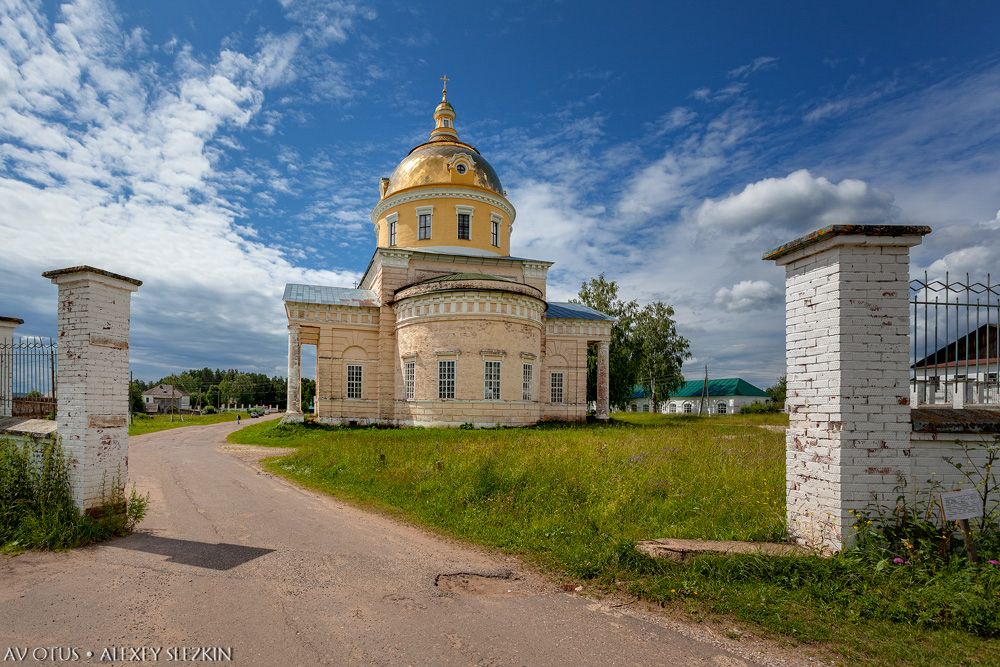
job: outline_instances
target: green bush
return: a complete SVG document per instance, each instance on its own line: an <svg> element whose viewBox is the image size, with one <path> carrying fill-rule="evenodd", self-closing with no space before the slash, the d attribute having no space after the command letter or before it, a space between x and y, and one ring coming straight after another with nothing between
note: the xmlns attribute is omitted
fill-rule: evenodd
<svg viewBox="0 0 1000 667"><path fill-rule="evenodd" d="M761 402L757 402L744 406L740 408L740 414L768 414L779 413L783 411L783 405L773 402L769 402L765 403Z"/></svg>
<svg viewBox="0 0 1000 667"><path fill-rule="evenodd" d="M216 408L212 405L208 405L203 408L201 412L203 414L209 415L211 414L215 414L218 412Z"/></svg>
<svg viewBox="0 0 1000 667"><path fill-rule="evenodd" d="M145 514L149 498L137 494L133 486L128 496L119 480L112 480L110 490L102 494L101 511L91 514L82 514L74 503L70 482L68 465L58 442L50 442L38 449L27 444L22 445L9 440L0 440L0 551L15 552L28 549L53 550L72 548L122 535L129 534Z"/></svg>

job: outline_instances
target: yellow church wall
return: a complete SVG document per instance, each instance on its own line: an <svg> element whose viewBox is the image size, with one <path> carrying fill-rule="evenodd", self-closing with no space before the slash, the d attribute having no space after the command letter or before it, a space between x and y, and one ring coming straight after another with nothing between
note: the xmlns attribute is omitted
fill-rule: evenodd
<svg viewBox="0 0 1000 667"><path fill-rule="evenodd" d="M396 247L414 248L447 247L476 250L503 256L509 255L510 241L510 216L501 209L474 199L451 197L443 197L405 202L392 207L382 213L376 224L378 247L389 248L388 220L394 213L397 217ZM431 239L418 240L418 210L432 209ZM470 240L458 239L458 214L461 210L472 210ZM498 246L493 246L491 242L492 220L494 215L500 218Z"/></svg>
<svg viewBox="0 0 1000 667"><path fill-rule="evenodd" d="M352 328L320 325L319 330L319 342L317 346L317 414L320 419L330 419L373 420L378 418L378 402L377 397L380 384L378 372L378 325L364 328ZM362 365L362 399L346 399L347 367L350 363Z"/></svg>
<svg viewBox="0 0 1000 667"><path fill-rule="evenodd" d="M542 392L541 419L552 420L578 421L586 419L587 411L586 389L588 340L572 337L562 337L546 336L544 342L543 368L539 383ZM551 403L551 376L553 372L563 372L563 403Z"/></svg>
<svg viewBox="0 0 1000 667"><path fill-rule="evenodd" d="M523 363L532 363L534 368L533 399L537 399L541 349L541 303L534 299L508 294L469 293L466 298L476 302L471 312L463 299L463 313L445 312L445 303L425 315L405 317L398 322L396 338L398 349L395 388L397 424L437 424L516 425L534 423L539 419L540 407L536 400L523 401ZM456 362L455 399L438 399L438 361L451 360ZM500 362L500 400L484 399L486 360ZM414 363L414 399L406 400L403 367L408 362ZM413 311L413 301L425 303L439 300L425 296L405 300L397 306L398 317ZM459 297L449 293L451 301Z"/></svg>

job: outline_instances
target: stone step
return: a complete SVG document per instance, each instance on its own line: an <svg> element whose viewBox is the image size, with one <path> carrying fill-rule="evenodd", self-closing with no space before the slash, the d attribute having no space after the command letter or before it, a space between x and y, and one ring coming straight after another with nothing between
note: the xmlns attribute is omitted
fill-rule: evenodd
<svg viewBox="0 0 1000 667"><path fill-rule="evenodd" d="M772 556L794 556L815 555L814 551L803 546L789 543L777 543L703 540L697 539L680 539L669 538L641 541L636 544L637 550L654 558L661 558L679 562L684 562L695 556L703 554L756 554Z"/></svg>

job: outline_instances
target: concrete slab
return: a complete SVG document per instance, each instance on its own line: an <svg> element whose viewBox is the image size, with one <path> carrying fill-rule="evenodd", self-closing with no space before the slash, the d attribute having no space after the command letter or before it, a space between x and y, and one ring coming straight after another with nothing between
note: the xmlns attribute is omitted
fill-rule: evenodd
<svg viewBox="0 0 1000 667"><path fill-rule="evenodd" d="M787 543L772 543L686 539L677 539L670 538L644 541L637 543L636 550L655 558L662 558L678 562L684 562L694 556L705 554L756 554L772 556L795 556L814 555L813 551L799 545Z"/></svg>

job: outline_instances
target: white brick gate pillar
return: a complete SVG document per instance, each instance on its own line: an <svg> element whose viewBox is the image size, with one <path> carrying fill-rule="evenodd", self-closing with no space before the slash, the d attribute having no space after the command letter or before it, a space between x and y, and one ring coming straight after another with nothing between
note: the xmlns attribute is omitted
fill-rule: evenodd
<svg viewBox="0 0 1000 667"><path fill-rule="evenodd" d="M12 416L13 406L13 333L18 326L24 322L19 318L0 316L0 418Z"/></svg>
<svg viewBox="0 0 1000 667"><path fill-rule="evenodd" d="M130 297L142 283L138 280L87 266L79 266L42 273L58 286L57 428L70 469L74 498L82 510L97 510L116 484L121 489L127 482L128 442Z"/></svg>
<svg viewBox="0 0 1000 667"><path fill-rule="evenodd" d="M911 431L909 397L909 323L908 312L909 248L920 243L929 226L833 225L790 242L763 255L786 269L786 355L788 427L786 438L786 506L788 530L793 541L824 550L838 551L853 543L853 510L862 510L874 499L892 505L899 476L907 474Z"/></svg>
<svg viewBox="0 0 1000 667"><path fill-rule="evenodd" d="M304 421L301 406L301 337L300 326L296 324L288 325L288 367L286 416L281 419L284 423Z"/></svg>
<svg viewBox="0 0 1000 667"><path fill-rule="evenodd" d="M596 391L597 395L596 408L596 415L598 420L609 420L609 373L610 375L609 345L609 341L599 341L597 352L597 383Z"/></svg>

